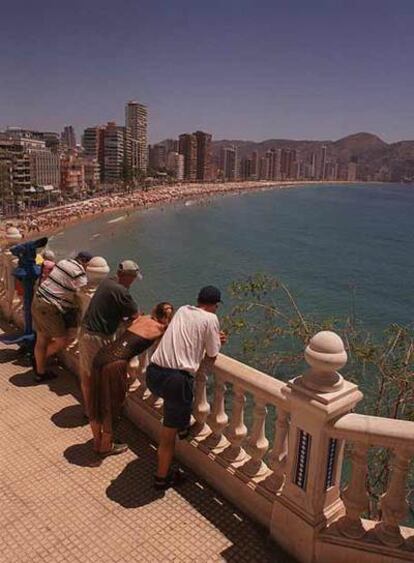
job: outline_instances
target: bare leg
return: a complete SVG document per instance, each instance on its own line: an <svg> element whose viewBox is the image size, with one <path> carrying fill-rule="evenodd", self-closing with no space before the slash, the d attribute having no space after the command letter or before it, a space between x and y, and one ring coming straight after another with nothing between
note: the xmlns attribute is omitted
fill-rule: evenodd
<svg viewBox="0 0 414 563"><path fill-rule="evenodd" d="M64 337L57 337L52 341L48 344L46 352L46 359L56 354L62 350L67 346L68 342L68 338L66 336Z"/></svg>
<svg viewBox="0 0 414 563"><path fill-rule="evenodd" d="M158 466L156 476L161 478L165 478L169 471L174 453L175 444L177 429L163 426L161 432L160 440L157 453L158 457Z"/></svg>
<svg viewBox="0 0 414 563"><path fill-rule="evenodd" d="M88 375L82 375L81 373L81 388L83 399L84 409L85 415L89 417L89 411L90 389L90 380Z"/></svg>
<svg viewBox="0 0 414 563"><path fill-rule="evenodd" d="M36 369L37 373L41 374L45 374L46 364L46 357L48 345L50 344L50 339L46 337L43 333L39 332L37 334L35 347L34 349L34 353L36 364Z"/></svg>
<svg viewBox="0 0 414 563"><path fill-rule="evenodd" d="M100 452L107 452L111 450L113 445L113 438L112 419L111 415L107 415L103 421L102 430L101 445Z"/></svg>
<svg viewBox="0 0 414 563"><path fill-rule="evenodd" d="M97 422L93 420L90 421L90 426L92 431L93 437L93 448L95 452L99 452L101 451L102 431L102 425Z"/></svg>

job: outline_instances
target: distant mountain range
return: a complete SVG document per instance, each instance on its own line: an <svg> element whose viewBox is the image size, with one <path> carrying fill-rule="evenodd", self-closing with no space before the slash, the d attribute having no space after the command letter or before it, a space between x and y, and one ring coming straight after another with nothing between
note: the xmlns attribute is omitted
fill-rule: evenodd
<svg viewBox="0 0 414 563"><path fill-rule="evenodd" d="M327 146L327 160L336 161L340 163L345 163L352 160L358 162L358 178L363 179L371 179L397 181L405 179L414 179L414 140L391 143L387 143L375 135L363 131L334 141L329 140L323 141L279 139L270 139L259 142L239 140L219 140L213 141L213 156L218 157L221 147L232 145L238 147L239 157L250 156L253 151L258 151L260 155L272 148L278 149L282 148L295 149L299 153L301 161L310 158L312 153L320 153L322 146Z"/></svg>

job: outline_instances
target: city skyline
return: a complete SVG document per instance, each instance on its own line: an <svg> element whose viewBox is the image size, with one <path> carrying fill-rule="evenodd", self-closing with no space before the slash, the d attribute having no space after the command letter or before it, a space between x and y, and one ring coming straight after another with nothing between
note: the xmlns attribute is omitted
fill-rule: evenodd
<svg viewBox="0 0 414 563"><path fill-rule="evenodd" d="M21 5L7 5L2 9L0 64L0 130L10 126L57 131L73 124L78 138L84 128L112 121L123 123L122 107L125 100L136 99L149 107L150 119L149 142L154 143L166 138L175 138L184 131L212 131L216 139L260 140L274 138L327 140L340 138L358 131L370 131L388 142L413 138L411 101L414 90L414 79L410 70L414 39L411 31L414 23L414 4L401 0L392 4L383 0L366 0L363 4L352 1L335 3L319 0L311 3L299 0L288 3L266 1L210 2L208 6L182 0L180 7L166 2L122 2L115 10L107 0L90 0L86 6L77 0L66 6L43 0L35 4L25 1L25 17L21 18Z"/></svg>

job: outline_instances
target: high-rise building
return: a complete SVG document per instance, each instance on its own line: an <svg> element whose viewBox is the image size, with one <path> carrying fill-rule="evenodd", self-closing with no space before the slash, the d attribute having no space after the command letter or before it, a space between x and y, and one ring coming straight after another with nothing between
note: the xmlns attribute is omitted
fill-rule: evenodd
<svg viewBox="0 0 414 563"><path fill-rule="evenodd" d="M251 177L252 164L252 160L246 157L243 157L240 161L240 175L241 179L245 180L249 180Z"/></svg>
<svg viewBox="0 0 414 563"><path fill-rule="evenodd" d="M36 186L53 186L54 188L58 188L60 184L60 159L58 155L45 148L45 149L36 150L36 149L28 151L30 166L30 171L31 183Z"/></svg>
<svg viewBox="0 0 414 563"><path fill-rule="evenodd" d="M125 145L126 138L125 131L125 127L119 126L113 122L109 122L105 128L104 133L104 159L103 180L108 183L117 182L123 178L127 156L127 149Z"/></svg>
<svg viewBox="0 0 414 563"><path fill-rule="evenodd" d="M149 159L150 167L154 170L161 170L166 168L166 164L167 154L166 148L164 144L157 144L150 147L149 152ZM172 152L174 151L169 151Z"/></svg>
<svg viewBox="0 0 414 563"><path fill-rule="evenodd" d="M66 146L67 148L72 149L76 148L76 137L75 132L73 126L69 125L70 126L65 126L63 131L61 135L61 138L62 144Z"/></svg>
<svg viewBox="0 0 414 563"><path fill-rule="evenodd" d="M220 169L225 180L233 180L237 179L238 175L238 167L237 148L234 146L230 146L221 148L220 159Z"/></svg>
<svg viewBox="0 0 414 563"><path fill-rule="evenodd" d="M84 150L85 155L94 158L99 158L99 154L103 154L103 135L105 128L100 126L94 127L89 127L85 129L82 138L82 146Z"/></svg>
<svg viewBox="0 0 414 563"><path fill-rule="evenodd" d="M326 179L326 172L327 152L327 147L323 144L321 151L321 159L320 166L319 177L322 181Z"/></svg>
<svg viewBox="0 0 414 563"><path fill-rule="evenodd" d="M211 180L212 172L212 135L201 131L196 131L194 135L197 141L197 171L196 176L197 180L203 181L207 181Z"/></svg>
<svg viewBox="0 0 414 563"><path fill-rule="evenodd" d="M259 178L259 156L258 151L253 151L251 159L251 179L255 180Z"/></svg>
<svg viewBox="0 0 414 563"><path fill-rule="evenodd" d="M182 154L184 157L184 179L194 181L197 177L197 137L193 134L183 134L179 136L179 154Z"/></svg>
<svg viewBox="0 0 414 563"><path fill-rule="evenodd" d="M147 134L148 120L148 112L146 106L136 101L130 101L126 104L125 113L125 126L130 129L131 138L138 142L137 146L138 170L146 173L148 166L148 138Z"/></svg>
<svg viewBox="0 0 414 563"><path fill-rule="evenodd" d="M96 158L89 157L85 157L81 159L83 163L84 169L84 178L86 186L92 191L99 189L100 183L100 166Z"/></svg>
<svg viewBox="0 0 414 563"><path fill-rule="evenodd" d="M161 144L165 146L166 153L168 156L168 153L173 152L178 152L179 150L179 143L177 139L166 139L166 140L158 144Z"/></svg>
<svg viewBox="0 0 414 563"><path fill-rule="evenodd" d="M357 177L357 163L355 162L350 162L348 163L347 176L347 181L354 182L356 181Z"/></svg>
<svg viewBox="0 0 414 563"><path fill-rule="evenodd" d="M310 162L309 177L312 179L316 179L317 175L317 154L313 152L310 156Z"/></svg>
<svg viewBox="0 0 414 563"><path fill-rule="evenodd" d="M39 139L36 133L28 131L15 129L7 131L1 135L0 146L0 150L7 151L12 157L12 165L13 191L17 199L21 199L33 186L52 186L56 188L59 186L60 178L60 163L59 156L46 147L45 141Z"/></svg>
<svg viewBox="0 0 414 563"><path fill-rule="evenodd" d="M85 190L86 189L85 174L85 170L83 162L76 154L69 153L64 155L61 161L61 192L69 194L76 194Z"/></svg>
<svg viewBox="0 0 414 563"><path fill-rule="evenodd" d="M13 182L13 154L5 150L0 149L0 202L4 211L9 205L13 205L14 201Z"/></svg>
<svg viewBox="0 0 414 563"><path fill-rule="evenodd" d="M94 127L90 127L85 129L82 137L82 144L84 151L85 156L90 158L97 159L100 169L100 173L101 179L103 179L103 175L105 163L104 158L104 137L105 127L99 126Z"/></svg>
<svg viewBox="0 0 414 563"><path fill-rule="evenodd" d="M184 180L184 155L177 152L172 151L168 153L166 161L166 167L167 171L171 173L177 180Z"/></svg>

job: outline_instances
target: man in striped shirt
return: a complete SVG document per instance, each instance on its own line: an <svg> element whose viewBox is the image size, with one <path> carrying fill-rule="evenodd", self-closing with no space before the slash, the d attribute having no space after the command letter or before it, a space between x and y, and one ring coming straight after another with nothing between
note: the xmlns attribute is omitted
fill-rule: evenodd
<svg viewBox="0 0 414 563"><path fill-rule="evenodd" d="M62 260L57 263L50 273L47 279L42 282L37 291L33 300L32 311L36 332L36 341L34 353L36 366L35 371L35 381L40 382L53 378L55 374L46 371L46 363L48 358L65 348L69 342L67 333L70 319L75 317L79 307L77 296L78 291L87 284L87 278L85 268L93 256L88 252L82 251L73 259Z"/></svg>

